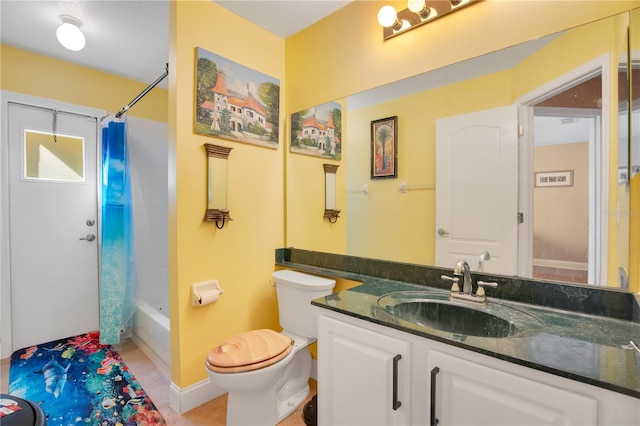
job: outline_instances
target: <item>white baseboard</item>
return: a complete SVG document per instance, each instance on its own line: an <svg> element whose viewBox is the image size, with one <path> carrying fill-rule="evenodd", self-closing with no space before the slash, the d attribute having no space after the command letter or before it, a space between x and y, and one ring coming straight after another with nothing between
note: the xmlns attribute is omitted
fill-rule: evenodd
<svg viewBox="0 0 640 426"><path fill-rule="evenodd" d="M222 395L226 392L214 385L211 381L207 379L186 388L181 389L172 382L170 388L170 407L179 414L183 414L197 407Z"/></svg>

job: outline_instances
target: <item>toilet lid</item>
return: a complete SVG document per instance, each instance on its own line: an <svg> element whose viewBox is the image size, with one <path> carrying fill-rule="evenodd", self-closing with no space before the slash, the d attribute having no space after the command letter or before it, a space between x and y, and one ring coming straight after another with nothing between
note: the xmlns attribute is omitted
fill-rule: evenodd
<svg viewBox="0 0 640 426"><path fill-rule="evenodd" d="M291 350L293 343L292 338L268 329L261 329L241 333L225 340L209 352L207 362L208 368L214 371L227 372L247 371L261 368L274 363L285 357Z"/></svg>

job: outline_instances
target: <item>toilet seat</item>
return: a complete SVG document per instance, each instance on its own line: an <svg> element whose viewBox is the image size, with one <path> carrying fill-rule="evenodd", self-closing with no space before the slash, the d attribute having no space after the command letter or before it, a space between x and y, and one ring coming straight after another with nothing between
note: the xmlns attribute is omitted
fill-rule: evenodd
<svg viewBox="0 0 640 426"><path fill-rule="evenodd" d="M281 360L291 352L293 345L293 340L287 336L269 329L261 329L241 333L225 340L209 352L206 364L208 369L215 372L231 373L256 370L273 364Z"/></svg>

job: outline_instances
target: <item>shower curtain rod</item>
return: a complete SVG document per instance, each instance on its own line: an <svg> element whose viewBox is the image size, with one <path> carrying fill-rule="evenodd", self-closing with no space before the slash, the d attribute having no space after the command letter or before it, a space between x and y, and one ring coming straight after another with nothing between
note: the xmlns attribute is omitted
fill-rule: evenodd
<svg viewBox="0 0 640 426"><path fill-rule="evenodd" d="M120 110L114 117L119 118L124 114L136 103L165 78L169 75L168 68L168 62L165 66L165 72L152 83L138 95L127 105Z"/></svg>

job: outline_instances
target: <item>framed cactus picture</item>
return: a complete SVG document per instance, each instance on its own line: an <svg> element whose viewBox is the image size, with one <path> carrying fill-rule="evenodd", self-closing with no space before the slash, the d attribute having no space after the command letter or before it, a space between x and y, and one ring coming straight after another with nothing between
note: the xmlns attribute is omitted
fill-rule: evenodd
<svg viewBox="0 0 640 426"><path fill-rule="evenodd" d="M397 124L397 116L394 116L371 121L371 179L388 178L397 178L398 129Z"/></svg>

